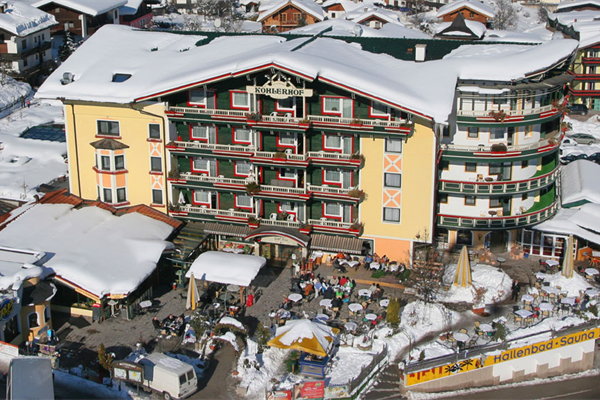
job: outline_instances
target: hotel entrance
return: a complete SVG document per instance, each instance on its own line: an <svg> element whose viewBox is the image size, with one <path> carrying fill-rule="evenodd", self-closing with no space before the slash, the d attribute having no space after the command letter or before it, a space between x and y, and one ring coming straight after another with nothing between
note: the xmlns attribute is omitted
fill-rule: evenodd
<svg viewBox="0 0 600 400"><path fill-rule="evenodd" d="M267 259L267 265L272 267L281 268L286 268L291 267L294 262L300 262L302 258L307 256L307 251L306 247L310 238L306 235L302 234L297 230L290 228L265 226L255 230L244 239L248 240L250 239L259 243L259 255Z"/></svg>

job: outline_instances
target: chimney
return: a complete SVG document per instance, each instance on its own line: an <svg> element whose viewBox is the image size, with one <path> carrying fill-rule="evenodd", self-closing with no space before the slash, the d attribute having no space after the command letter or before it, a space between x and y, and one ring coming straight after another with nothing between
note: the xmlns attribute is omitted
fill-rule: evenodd
<svg viewBox="0 0 600 400"><path fill-rule="evenodd" d="M6 11L7 6L7 2L6 1L2 1L1 3L0 1L0 13L4 14Z"/></svg>
<svg viewBox="0 0 600 400"><path fill-rule="evenodd" d="M427 45L425 44L416 44L415 59L416 62L424 62L426 57L426 49Z"/></svg>

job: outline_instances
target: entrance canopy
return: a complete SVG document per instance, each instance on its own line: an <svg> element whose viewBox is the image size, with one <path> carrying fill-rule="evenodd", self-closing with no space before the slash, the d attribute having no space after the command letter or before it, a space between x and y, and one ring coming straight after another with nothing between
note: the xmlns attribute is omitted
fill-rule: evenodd
<svg viewBox="0 0 600 400"><path fill-rule="evenodd" d="M186 275L187 279L193 274L195 278L217 283L237 285L247 287L256 276L261 268L266 264L266 259L258 256L229 253L214 251L208 251L200 255L192 264Z"/></svg>
<svg viewBox="0 0 600 400"><path fill-rule="evenodd" d="M321 234L312 234L311 249L316 250L320 250L332 252L341 252L359 255L362 253L363 247L363 240L358 238L345 237Z"/></svg>
<svg viewBox="0 0 600 400"><path fill-rule="evenodd" d="M306 248L310 240L310 236L301 233L296 229L286 227L272 226L266 226L262 226L252 231L245 239L247 240L251 239L255 240L267 237L276 237L280 238L278 243L286 245L298 245Z"/></svg>

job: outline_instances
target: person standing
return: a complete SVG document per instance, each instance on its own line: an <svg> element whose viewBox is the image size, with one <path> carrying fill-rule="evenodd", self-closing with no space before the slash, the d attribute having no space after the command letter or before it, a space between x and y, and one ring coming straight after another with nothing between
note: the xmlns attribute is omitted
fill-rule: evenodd
<svg viewBox="0 0 600 400"><path fill-rule="evenodd" d="M518 298L520 291L520 284L518 280L515 280L512 285L512 293L511 300L518 300Z"/></svg>

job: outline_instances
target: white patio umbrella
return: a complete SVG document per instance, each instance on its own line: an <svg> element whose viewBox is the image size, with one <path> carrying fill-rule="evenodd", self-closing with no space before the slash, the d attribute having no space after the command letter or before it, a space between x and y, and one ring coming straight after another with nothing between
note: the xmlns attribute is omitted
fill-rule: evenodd
<svg viewBox="0 0 600 400"><path fill-rule="evenodd" d="M191 309L192 311L196 309L197 304L199 300L199 294L195 279L193 274L192 272L190 279L187 296L186 303L186 309Z"/></svg>
<svg viewBox="0 0 600 400"><path fill-rule="evenodd" d="M567 278L572 278L574 270L574 240L571 234L568 239L567 244L565 250L562 268L562 275Z"/></svg>
<svg viewBox="0 0 600 400"><path fill-rule="evenodd" d="M454 285L458 286L467 287L472 284L470 263L468 251L467 246L463 246L459 258L456 274L454 281Z"/></svg>

